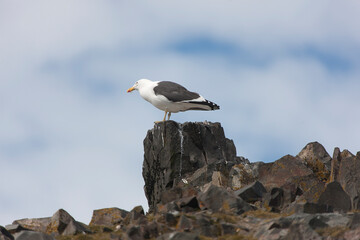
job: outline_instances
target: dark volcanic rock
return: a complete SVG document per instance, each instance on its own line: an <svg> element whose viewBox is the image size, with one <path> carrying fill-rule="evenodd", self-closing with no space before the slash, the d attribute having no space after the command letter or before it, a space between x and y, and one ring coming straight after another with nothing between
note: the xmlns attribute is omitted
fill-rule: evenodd
<svg viewBox="0 0 360 240"><path fill-rule="evenodd" d="M360 225L360 213L355 213L348 224L348 227L351 229L355 229L359 227Z"/></svg>
<svg viewBox="0 0 360 240"><path fill-rule="evenodd" d="M45 218L40 218L24 219L16 220L12 223L15 224L17 224L24 228L39 232L46 232L47 228L47 227L51 222L51 218L49 217Z"/></svg>
<svg viewBox="0 0 360 240"><path fill-rule="evenodd" d="M173 214L168 212L166 213L165 213L164 217L167 225L171 227L174 227L177 223L177 217Z"/></svg>
<svg viewBox="0 0 360 240"><path fill-rule="evenodd" d="M57 235L74 235L80 233L92 233L85 224L78 222L68 213L64 209L60 209L51 217L46 218L42 218L24 219L14 221L13 224L18 224L22 227L33 231L51 234L56 236Z"/></svg>
<svg viewBox="0 0 360 240"><path fill-rule="evenodd" d="M102 225L111 227L122 222L125 218L129 212L125 210L117 208L105 208L103 209L93 210L93 215L91 220L90 225Z"/></svg>
<svg viewBox="0 0 360 240"><path fill-rule="evenodd" d="M327 185L325 190L321 195L319 199L318 203L330 206L336 211L341 211L346 212L351 210L351 202L350 198L343 189L339 183L335 181L336 182L332 182Z"/></svg>
<svg viewBox="0 0 360 240"><path fill-rule="evenodd" d="M307 176L313 174L312 170L307 167L303 162L303 161L298 158L294 157L290 155L287 155L272 163L267 163L259 167L259 180L265 187L270 188L277 187L281 187L295 179L297 177L302 177Z"/></svg>
<svg viewBox="0 0 360 240"><path fill-rule="evenodd" d="M325 148L319 143L317 142L313 142L306 145L297 156L305 162L307 166L311 168L318 178L325 181L329 179L331 167L331 159L330 155L326 152Z"/></svg>
<svg viewBox="0 0 360 240"><path fill-rule="evenodd" d="M73 235L81 233L91 233L91 232L87 227L85 224L76 221L69 213L62 209L59 209L51 218L51 222L47 227L46 232L49 233L57 235Z"/></svg>
<svg viewBox="0 0 360 240"><path fill-rule="evenodd" d="M0 226L0 240L12 240L15 238L10 234L11 233L7 231L7 229L3 228L5 227Z"/></svg>
<svg viewBox="0 0 360 240"><path fill-rule="evenodd" d="M200 186L212 181L213 171L227 172L241 159L236 157L236 150L232 140L225 138L224 131L219 123L197 123L187 122L183 124L179 124L173 121L166 121L155 125L153 129L148 131L147 135L144 141L144 152L143 175L145 183L145 194L148 200L150 211L155 210L156 206L161 200L162 193L174 187L184 179L193 175L195 171L204 167L203 174L196 178L196 183L190 181L189 184Z"/></svg>
<svg viewBox="0 0 360 240"><path fill-rule="evenodd" d="M181 215L179 219L179 221L177 225L177 229L187 231L191 230L193 227L192 221L187 217L185 215Z"/></svg>
<svg viewBox="0 0 360 240"><path fill-rule="evenodd" d="M301 189L302 193L302 197L308 202L312 203L316 203L318 200L322 192L324 192L325 188L325 183L319 180L316 176L312 175L307 176L294 178L292 183L294 184L294 187L297 187Z"/></svg>
<svg viewBox="0 0 360 240"><path fill-rule="evenodd" d="M127 224L131 223L134 224L147 224L147 220L144 214L144 210L143 210L142 206L136 206L131 210L124 220L124 223Z"/></svg>
<svg viewBox="0 0 360 240"><path fill-rule="evenodd" d="M258 170L260 166L264 164L265 163L259 162L253 163L249 163L248 160L246 161L242 161L241 163L234 165L231 169L229 173L229 186L234 190L238 190L243 187L252 183L257 179L258 175Z"/></svg>
<svg viewBox="0 0 360 240"><path fill-rule="evenodd" d="M27 231L22 231L14 235L16 240L55 240L55 238L54 237L44 233L40 232L29 231L25 230Z"/></svg>
<svg viewBox="0 0 360 240"><path fill-rule="evenodd" d="M11 225L6 225L5 227L8 232L12 234L25 230L29 230L18 224L9 224Z"/></svg>
<svg viewBox="0 0 360 240"><path fill-rule="evenodd" d="M211 217L206 214L201 213L195 215L196 221L195 219L193 230L192 232L198 234L198 235L202 235L208 237L216 237L220 235L221 233L220 229L212 223Z"/></svg>
<svg viewBox="0 0 360 240"><path fill-rule="evenodd" d="M158 229L158 225L156 222L153 222L149 223L141 225L132 225L128 226L128 229L126 233L127 235L127 239L136 240L149 239L153 239L159 236Z"/></svg>
<svg viewBox="0 0 360 240"><path fill-rule="evenodd" d="M126 233L128 238L128 239L135 240L140 240L144 239L143 234L142 230L141 232L141 227L137 225L136 225L129 227L129 228Z"/></svg>
<svg viewBox="0 0 360 240"><path fill-rule="evenodd" d="M291 225L287 234L287 235L282 238L284 240L319 240L323 239L319 236L319 234L314 231L310 226L303 224L296 223Z"/></svg>
<svg viewBox="0 0 360 240"><path fill-rule="evenodd" d="M214 212L225 212L239 214L251 210L251 206L239 197L223 188L212 185L210 185L204 192L199 194L198 198L202 206Z"/></svg>
<svg viewBox="0 0 360 240"><path fill-rule="evenodd" d="M196 234L185 232L171 232L173 233L168 233L161 236L155 239L158 240L200 240L200 239Z"/></svg>
<svg viewBox="0 0 360 240"><path fill-rule="evenodd" d="M325 204L309 203L305 203L303 208L303 212L306 213L312 214L319 213L328 213L333 211L333 207L329 205Z"/></svg>
<svg viewBox="0 0 360 240"><path fill-rule="evenodd" d="M234 193L237 195L247 202L252 203L253 203L262 199L263 195L267 192L265 188L260 182L256 181L254 183L244 187Z"/></svg>
<svg viewBox="0 0 360 240"><path fill-rule="evenodd" d="M352 201L353 201L353 205L354 209L358 209L359 208L358 204L358 200L360 193L360 157L359 155L355 156L351 154L348 150L346 154L342 154L339 170L337 179L344 189L349 195Z"/></svg>
<svg viewBox="0 0 360 240"><path fill-rule="evenodd" d="M200 209L199 203L196 196L191 196L193 197L183 198L179 200L178 201L178 205L183 212L190 212L200 210Z"/></svg>
<svg viewBox="0 0 360 240"><path fill-rule="evenodd" d="M278 210L283 204L284 202L284 190L280 188L272 188L270 192L270 198L268 204L271 207Z"/></svg>
<svg viewBox="0 0 360 240"><path fill-rule="evenodd" d="M318 215L314 217L309 221L309 226L313 229L329 227L330 226L326 223L328 219L327 217L319 215Z"/></svg>
<svg viewBox="0 0 360 240"><path fill-rule="evenodd" d="M335 181L339 181L339 173L342 161L342 160L347 158L354 157L354 155L350 152L347 150L345 150L341 152L339 148L337 146L334 150L333 154L333 158L331 163L331 167L330 182Z"/></svg>

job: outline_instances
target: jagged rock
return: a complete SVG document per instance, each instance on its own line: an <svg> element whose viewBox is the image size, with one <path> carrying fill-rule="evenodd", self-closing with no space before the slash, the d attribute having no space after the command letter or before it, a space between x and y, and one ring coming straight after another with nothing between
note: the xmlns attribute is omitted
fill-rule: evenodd
<svg viewBox="0 0 360 240"><path fill-rule="evenodd" d="M51 217L46 218L42 218L24 219L14 221L13 224L18 224L22 227L33 231L51 234L56 235L72 235L80 233L90 233L90 231L85 224L78 222L68 213L64 209L60 209Z"/></svg>
<svg viewBox="0 0 360 240"><path fill-rule="evenodd" d="M332 207L328 205L315 203L305 202L295 202L291 204L281 212L286 213L306 213L310 214L323 213L329 213L333 212L333 208Z"/></svg>
<svg viewBox="0 0 360 240"><path fill-rule="evenodd" d="M355 210L359 210L360 208L360 196L355 196L357 197L352 198L352 209Z"/></svg>
<svg viewBox="0 0 360 240"><path fill-rule="evenodd" d="M223 186L228 186L228 181L226 177L219 171L215 171L212 173L212 177L211 184L212 184L216 186L222 187Z"/></svg>
<svg viewBox="0 0 360 240"><path fill-rule="evenodd" d="M333 156L331 164L331 167L330 182L337 181L339 181L339 174L340 166L343 158L344 159L350 157L354 157L354 155L352 153L345 149L345 150L341 152L339 148L337 147L334 149Z"/></svg>
<svg viewBox="0 0 360 240"><path fill-rule="evenodd" d="M137 225L136 225L129 227L129 228L126 233L128 238L128 239L135 240L140 240L144 239L143 237L143 233L141 231L141 227Z"/></svg>
<svg viewBox="0 0 360 240"><path fill-rule="evenodd" d="M147 224L148 225L143 226L144 236L145 239L153 239L159 236L158 224L155 222L151 222Z"/></svg>
<svg viewBox="0 0 360 240"><path fill-rule="evenodd" d="M91 233L91 232L87 227L85 224L76 221L69 213L62 209L60 209L51 217L51 221L49 225L47 226L46 233L57 235L73 235L81 233Z"/></svg>
<svg viewBox="0 0 360 240"><path fill-rule="evenodd" d="M202 214L197 214L195 215L196 221L195 219L193 230L192 232L196 234L214 238L215 237L220 236L221 233L219 228L213 224L212 223L210 216L200 213Z"/></svg>
<svg viewBox="0 0 360 240"><path fill-rule="evenodd" d="M305 203L304 205L303 212L306 213L312 214L319 213L326 213L333 212L333 207L325 204L311 203Z"/></svg>
<svg viewBox="0 0 360 240"><path fill-rule="evenodd" d="M284 190L280 188L275 188L277 187L273 188L272 188L270 192L270 198L268 202L268 206L272 207L274 211L275 210L279 210L283 205L284 201Z"/></svg>
<svg viewBox="0 0 360 240"><path fill-rule="evenodd" d="M173 121L168 121L156 124L153 129L148 131L147 135L144 141L144 152L143 175L145 183L145 194L148 200L150 211L155 210L156 206L161 200L161 196L163 192L174 187L184 179L191 178L195 171L204 167L200 176L204 176L195 180L202 180L201 185L205 184L212 181L212 176L214 171L220 171L225 177L232 166L241 161L236 155L236 150L232 140L225 138L223 129L219 123L197 123L187 122L183 124L179 124ZM200 186L199 183L191 182L192 185Z"/></svg>
<svg viewBox="0 0 360 240"><path fill-rule="evenodd" d="M286 228L277 227L273 222L266 222L268 223L264 223L259 226L254 235L255 238L261 240L272 240L281 239L287 234L289 230Z"/></svg>
<svg viewBox="0 0 360 240"><path fill-rule="evenodd" d="M9 224L11 225L6 225L5 227L8 232L12 234L25 230L30 230L25 228L19 224Z"/></svg>
<svg viewBox="0 0 360 240"><path fill-rule="evenodd" d="M175 201L173 201L164 205L162 204L158 204L157 207L157 213L168 213L168 212L172 213L176 213L180 212L180 208L179 207Z"/></svg>
<svg viewBox="0 0 360 240"><path fill-rule="evenodd" d="M122 222L128 214L129 212L125 210L117 208L103 208L105 209L101 209L95 210L93 211L93 215L91 221L89 225L102 225L110 227L114 226Z"/></svg>
<svg viewBox="0 0 360 240"><path fill-rule="evenodd" d="M330 155L326 152L325 148L319 143L317 142L313 142L306 145L297 156L305 162L307 166L311 168L318 178L325 181L329 179L331 167L331 159Z"/></svg>
<svg viewBox="0 0 360 240"><path fill-rule="evenodd" d="M339 183L335 181L336 182L332 182L327 185L325 190L321 195L319 199L318 203L330 206L335 210L333 211L341 211L346 212L351 210L351 202L350 198L346 192L343 189Z"/></svg>
<svg viewBox="0 0 360 240"><path fill-rule="evenodd" d="M309 225L312 229L323 228L328 227L330 226L326 223L328 219L325 217L321 215L318 215L314 217L309 221Z"/></svg>
<svg viewBox="0 0 360 240"><path fill-rule="evenodd" d="M111 233L109 237L110 237L110 240L122 240L125 239L121 236L123 235L119 235Z"/></svg>
<svg viewBox="0 0 360 240"><path fill-rule="evenodd" d="M183 198L177 201L178 203L178 205L183 212L190 212L200 210L199 202L198 201L196 196L191 196L193 197Z"/></svg>
<svg viewBox="0 0 360 240"><path fill-rule="evenodd" d="M262 199L263 195L267 192L265 188L260 182L257 181L235 192L236 195L240 197L244 200L249 203L253 203Z"/></svg>
<svg viewBox="0 0 360 240"><path fill-rule="evenodd" d="M264 163L262 163L258 162L253 164L247 163L242 163L234 165L231 169L229 173L230 184L229 184L233 190L237 190L255 181L256 178L258 174L258 167Z"/></svg>
<svg viewBox="0 0 360 240"><path fill-rule="evenodd" d="M296 223L291 225L287 234L287 235L282 238L284 240L320 240L322 239L320 235L317 233L311 228L308 225Z"/></svg>
<svg viewBox="0 0 360 240"><path fill-rule="evenodd" d="M0 240L14 240L14 238L7 229L2 226L0 226Z"/></svg>
<svg viewBox="0 0 360 240"><path fill-rule="evenodd" d="M215 186L211 184L206 190L198 195L198 200L200 201L201 205L210 210L214 212L226 212L231 213L240 214L247 211L251 209L250 205L243 200L239 197L232 193L220 187Z"/></svg>
<svg viewBox="0 0 360 240"><path fill-rule="evenodd" d="M353 203L353 207L354 209L358 209L358 201L360 193L360 157L359 155L355 156L351 154L348 150L345 154L340 154L342 155L337 178L340 184L341 184L345 191L350 197Z"/></svg>
<svg viewBox="0 0 360 240"><path fill-rule="evenodd" d="M24 230L18 233L14 234L15 240L56 240L54 237L49 235L42 232L37 232Z"/></svg>
<svg viewBox="0 0 360 240"><path fill-rule="evenodd" d="M141 225L130 225L126 233L127 237L127 239L135 240L152 239L153 239L159 236L157 223L156 222L152 222L147 224Z"/></svg>
<svg viewBox="0 0 360 240"><path fill-rule="evenodd" d="M130 223L138 225L141 224L146 224L148 223L146 218L144 214L144 211L142 206L136 206L131 210L124 220L125 225L126 224L130 224Z"/></svg>
<svg viewBox="0 0 360 240"><path fill-rule="evenodd" d="M237 226L233 224L225 223L221 223L220 225L221 231L221 235L235 235L237 231Z"/></svg>
<svg viewBox="0 0 360 240"><path fill-rule="evenodd" d="M348 227L353 230L360 227L360 213L354 213L354 214L348 224Z"/></svg>
<svg viewBox="0 0 360 240"><path fill-rule="evenodd" d="M292 182L294 185L294 187L298 187L302 192L302 194L300 194L304 200L311 203L317 203L320 196L322 192L323 193L325 189L325 183L321 181L316 177L313 175L309 175L307 176L297 177L292 180Z"/></svg>
<svg viewBox="0 0 360 240"><path fill-rule="evenodd" d="M165 217L165 221L168 226L173 227L177 224L177 218L174 214L167 212L164 217Z"/></svg>
<svg viewBox="0 0 360 240"><path fill-rule="evenodd" d="M155 240L200 240L200 239L196 234L185 232L171 232L173 233L168 233L160 236Z"/></svg>
<svg viewBox="0 0 360 240"><path fill-rule="evenodd" d="M331 164L331 167L330 182L337 181L338 179L339 168L340 168L341 157L340 153L341 155L340 149L337 147L334 149L333 156Z"/></svg>
<svg viewBox="0 0 360 240"><path fill-rule="evenodd" d="M360 239L360 228L357 228L357 229L349 231L346 231L344 234L344 240L355 240Z"/></svg>
<svg viewBox="0 0 360 240"><path fill-rule="evenodd" d="M294 157L290 155L287 155L272 163L267 163L260 166L259 171L259 180L266 188L281 187L286 184L293 181L296 177L302 177L310 175L313 173L299 158Z"/></svg>
<svg viewBox="0 0 360 240"><path fill-rule="evenodd" d="M26 219L15 220L13 223L13 224L17 224L24 228L38 232L43 232L45 233L47 229L47 227L51 222L51 218L49 217L45 218L34 218L30 219L26 218Z"/></svg>
<svg viewBox="0 0 360 240"><path fill-rule="evenodd" d="M193 227L192 221L187 217L185 215L181 215L179 219L178 223L176 227L176 229L180 230L187 231L191 230Z"/></svg>
<svg viewBox="0 0 360 240"><path fill-rule="evenodd" d="M182 197L182 189L179 187L175 187L170 189L169 189L162 192L160 198L160 202L163 204L165 204L173 201Z"/></svg>

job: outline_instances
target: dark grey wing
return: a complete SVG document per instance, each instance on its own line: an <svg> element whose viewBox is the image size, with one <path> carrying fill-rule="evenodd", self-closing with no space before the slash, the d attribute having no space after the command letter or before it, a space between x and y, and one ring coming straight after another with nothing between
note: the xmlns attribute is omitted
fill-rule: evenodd
<svg viewBox="0 0 360 240"><path fill-rule="evenodd" d="M162 81L158 83L158 84L154 89L155 94L158 95L162 95L166 97L169 100L174 102L178 102L183 101L196 99L200 97L201 96L197 93L188 91L186 88L176 83L168 81Z"/></svg>

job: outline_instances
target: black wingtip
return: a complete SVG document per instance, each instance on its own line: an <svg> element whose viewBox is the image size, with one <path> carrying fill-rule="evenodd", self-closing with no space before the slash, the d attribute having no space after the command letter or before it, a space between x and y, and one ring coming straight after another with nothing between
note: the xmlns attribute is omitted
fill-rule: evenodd
<svg viewBox="0 0 360 240"><path fill-rule="evenodd" d="M215 103L208 100L206 100L207 105L210 106L211 110L219 110L220 108L220 106Z"/></svg>
<svg viewBox="0 0 360 240"><path fill-rule="evenodd" d="M200 102L195 101L191 101L187 102L190 103L200 105L205 105L209 107L210 107L210 109L198 108L192 108L192 110L216 110L220 109L220 106L216 104L215 103L208 100L207 100Z"/></svg>

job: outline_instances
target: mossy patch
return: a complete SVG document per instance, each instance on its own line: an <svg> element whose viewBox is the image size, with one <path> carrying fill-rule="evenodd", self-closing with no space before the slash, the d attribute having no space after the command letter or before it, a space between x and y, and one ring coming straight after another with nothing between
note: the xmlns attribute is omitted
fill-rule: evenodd
<svg viewBox="0 0 360 240"><path fill-rule="evenodd" d="M324 182L326 182L328 181L330 177L330 173L326 168L324 163L318 159L305 159L306 162L308 167L311 168L315 175L318 179Z"/></svg>
<svg viewBox="0 0 360 240"><path fill-rule="evenodd" d="M339 239L343 236L346 231L349 231L349 229L348 227L344 227L338 226L336 227L330 227L320 228L315 230L320 236L327 237L331 237L335 239Z"/></svg>
<svg viewBox="0 0 360 240"><path fill-rule="evenodd" d="M256 240L256 238L251 237L253 236L237 235L225 235L217 238L220 240Z"/></svg>
<svg viewBox="0 0 360 240"><path fill-rule="evenodd" d="M278 213L266 211L259 209L257 210L245 212L242 216L245 217L253 217L263 219L271 219L275 218L286 217L292 215L292 213Z"/></svg>
<svg viewBox="0 0 360 240"><path fill-rule="evenodd" d="M98 225L92 225L91 227L90 225L90 230L94 233L92 234L79 234L71 236L61 236L54 237L58 240L106 240L111 239L111 236L120 236L120 238L123 234L124 233L120 230L116 231L115 230L114 228L110 228L106 226Z"/></svg>
<svg viewBox="0 0 360 240"><path fill-rule="evenodd" d="M228 223L235 224L238 222L239 218L239 216L226 214L222 213L215 213L211 215L213 218L217 220L217 222L221 221L221 220Z"/></svg>
<svg viewBox="0 0 360 240"><path fill-rule="evenodd" d="M80 234L72 236L59 236L55 238L58 240L106 240L111 239L111 235L112 236L115 234L109 233L98 233L94 234L85 234L87 235ZM121 237L122 236L121 233L117 233L116 235Z"/></svg>

